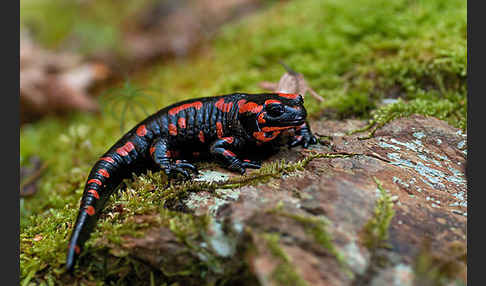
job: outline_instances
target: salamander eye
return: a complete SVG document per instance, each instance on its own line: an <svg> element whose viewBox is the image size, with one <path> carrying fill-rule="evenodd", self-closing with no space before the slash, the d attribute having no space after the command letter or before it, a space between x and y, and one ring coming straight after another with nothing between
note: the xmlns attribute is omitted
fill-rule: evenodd
<svg viewBox="0 0 486 286"><path fill-rule="evenodd" d="M266 110L269 115L273 117L277 117L283 114L284 112L284 108L282 104L271 104L266 107Z"/></svg>

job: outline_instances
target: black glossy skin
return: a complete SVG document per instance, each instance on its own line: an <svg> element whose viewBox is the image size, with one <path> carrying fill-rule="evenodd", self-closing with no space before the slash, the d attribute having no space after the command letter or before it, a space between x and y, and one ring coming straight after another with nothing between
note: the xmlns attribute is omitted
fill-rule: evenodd
<svg viewBox="0 0 486 286"><path fill-rule="evenodd" d="M138 124L110 148L92 168L86 184L79 212L69 244L66 266L71 271L83 246L95 226L98 216L106 201L122 182L123 179L130 177L132 173L141 173L149 169L163 171L170 177L180 174L189 179L191 171L198 173L195 167L185 159L195 159L205 155L219 162L228 169L243 174L247 168L260 168L260 162L247 160L238 156L259 146L273 142L285 130L296 130L289 146L316 144L317 140L312 134L305 120L307 115L301 95L277 94L245 94L237 93L223 96L193 99L177 103L162 109Z"/></svg>

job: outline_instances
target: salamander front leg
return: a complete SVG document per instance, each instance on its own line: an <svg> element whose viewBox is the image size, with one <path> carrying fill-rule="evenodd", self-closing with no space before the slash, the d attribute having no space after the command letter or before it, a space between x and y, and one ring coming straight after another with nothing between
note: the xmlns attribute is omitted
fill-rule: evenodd
<svg viewBox="0 0 486 286"><path fill-rule="evenodd" d="M295 128L295 135L293 139L289 144L292 147L299 145L303 145L304 148L306 148L310 145L317 144L318 142L317 138L313 135L307 122L306 122L301 125Z"/></svg>
<svg viewBox="0 0 486 286"><path fill-rule="evenodd" d="M168 177L175 177L178 173L182 174L186 179L190 178L190 173L185 169L188 169L196 174L198 172L196 167L184 160L176 160L174 152L169 151L167 140L160 138L155 140L150 149L150 154L155 163L163 170Z"/></svg>
<svg viewBox="0 0 486 286"><path fill-rule="evenodd" d="M210 151L211 155L217 160L221 162L227 168L232 171L236 171L242 174L246 173L246 168L252 168L257 169L261 167L261 163L256 161L247 160L243 160L239 159L235 153L230 150L237 150L241 147L240 142L241 141L234 137L224 137L217 140L211 144Z"/></svg>

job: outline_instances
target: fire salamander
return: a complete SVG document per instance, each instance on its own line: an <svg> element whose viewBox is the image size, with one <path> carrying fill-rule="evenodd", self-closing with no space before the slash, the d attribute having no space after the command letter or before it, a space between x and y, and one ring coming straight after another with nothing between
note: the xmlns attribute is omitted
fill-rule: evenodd
<svg viewBox="0 0 486 286"><path fill-rule="evenodd" d="M78 214L68 246L66 268L71 272L78 257L95 226L98 216L108 198L119 186L125 178L129 178L134 173L139 174L147 170L161 170L170 177L174 177L178 174L190 179L190 172L197 172L197 168L189 161L204 155L219 162L229 170L244 174L247 168L260 168L260 162L241 158L239 154L275 140L283 131L294 130L289 146L316 144L317 140L313 135L306 120L307 113L303 105L302 95L294 94L275 93L253 94L236 93L227 95L187 100L166 107L139 123L119 140L96 162L87 179Z"/></svg>

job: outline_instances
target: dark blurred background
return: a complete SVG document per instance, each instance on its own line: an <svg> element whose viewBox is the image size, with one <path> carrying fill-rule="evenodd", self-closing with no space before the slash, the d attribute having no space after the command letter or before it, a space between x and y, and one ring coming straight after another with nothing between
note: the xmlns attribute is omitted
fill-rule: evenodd
<svg viewBox="0 0 486 286"><path fill-rule="evenodd" d="M21 2L20 76L21 80L21 123L30 122L48 114L63 113L73 110L78 110L91 112L99 110L99 106L90 95L93 90L127 77L157 60L184 57L201 48L223 24L242 17L262 8L271 1L259 0L231 0L227 1L209 0L159 0L121 1L103 0L99 1L85 0L74 1L54 0L26 0Z"/></svg>

